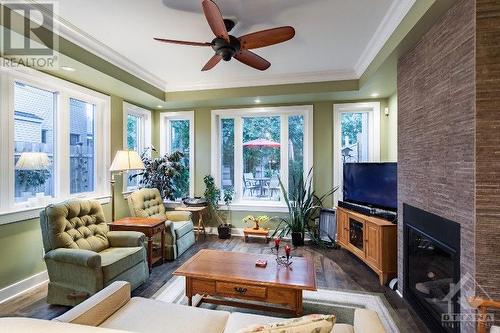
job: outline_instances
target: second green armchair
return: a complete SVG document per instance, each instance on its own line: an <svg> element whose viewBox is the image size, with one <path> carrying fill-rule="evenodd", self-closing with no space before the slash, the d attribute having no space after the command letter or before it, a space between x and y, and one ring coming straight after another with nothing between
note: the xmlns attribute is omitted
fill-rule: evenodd
<svg viewBox="0 0 500 333"><path fill-rule="evenodd" d="M191 212L175 211L166 211L159 190L155 188L144 188L132 193L128 198L129 209L132 217L162 217L167 219L166 223L165 256L166 260L174 260L195 243L194 227L191 218Z"/></svg>

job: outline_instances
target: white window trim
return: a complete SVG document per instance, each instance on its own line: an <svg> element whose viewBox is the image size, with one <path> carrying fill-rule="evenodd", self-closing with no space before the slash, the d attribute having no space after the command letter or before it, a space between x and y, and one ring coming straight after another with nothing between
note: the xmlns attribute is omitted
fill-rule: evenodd
<svg viewBox="0 0 500 333"><path fill-rule="evenodd" d="M151 147L151 111L132 104L127 102L123 102L123 149L128 151L127 132L127 121L128 115L132 115L141 118L139 133L140 138L139 149L139 155L141 155L144 150ZM125 174L123 176L123 194L128 194L132 192L138 188L136 187L127 187L127 181L124 180L129 176Z"/></svg>
<svg viewBox="0 0 500 333"><path fill-rule="evenodd" d="M28 212L39 211L41 207L29 207L27 203L15 204L14 195L14 89L15 82L21 82L32 86L50 91L56 92L56 109L54 115L54 127L55 131L54 148L55 159L54 174L59 176L54 179L54 197L47 200L46 204L72 198L106 198L110 196L109 178L110 152L110 97L92 90L35 70L30 68L22 67L16 69L12 68L0 67L1 80L0 85L2 100L0 104L0 126L1 136L0 155L7 157L0 159L0 170L4 171L0 175L0 215L3 223L10 223L23 220ZM96 145L95 164L95 191L87 193L81 193L70 195L69 177L70 173L69 159L64 157L69 156L69 98L81 100L95 105L95 141L100 143Z"/></svg>
<svg viewBox="0 0 500 333"><path fill-rule="evenodd" d="M189 196L194 197L195 168L195 152L194 111L181 111L177 112L160 112L160 155L173 153L170 151L171 143L171 132L169 124L171 120L189 120L189 171Z"/></svg>
<svg viewBox="0 0 500 333"><path fill-rule="evenodd" d="M333 171L334 186L339 186L339 190L334 195L334 205L336 206L339 200L342 200L343 196L343 174L341 162L341 113L369 112L368 126L369 138L369 162L380 162L380 102L362 102L358 103L350 103L334 104L334 109L333 126L334 130L333 143L333 162L334 166Z"/></svg>
<svg viewBox="0 0 500 333"><path fill-rule="evenodd" d="M221 172L220 159L220 135L219 130L220 119L229 118L235 118L235 171L234 180L242 179L242 170L241 166L242 158L242 133L241 118L247 116L281 116L281 127L280 140L283 142L288 142L288 117L292 115L302 115L304 118L304 177L313 165L313 117L314 109L312 105L303 105L301 106L265 107L230 109L212 110L211 115L211 145L212 149L211 168L211 173L218 187L221 187L220 170ZM237 211L257 211L280 212L286 212L287 208L284 200L272 202L245 200L241 199L242 185L240 181L235 181L235 189L236 197L234 201L231 205L231 209ZM286 187L288 186L288 166L288 148L288 144L281 145L280 154L280 164L282 180Z"/></svg>

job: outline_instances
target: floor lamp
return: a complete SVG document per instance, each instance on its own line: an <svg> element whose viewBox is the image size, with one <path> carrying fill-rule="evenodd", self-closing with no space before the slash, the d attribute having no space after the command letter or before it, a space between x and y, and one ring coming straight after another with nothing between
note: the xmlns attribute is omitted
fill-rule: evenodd
<svg viewBox="0 0 500 333"><path fill-rule="evenodd" d="M144 170L145 168L144 164L141 159L138 153L136 151L118 150L116 154L110 167L111 176L112 212L112 220L115 221L115 175L122 175L126 172L136 170Z"/></svg>

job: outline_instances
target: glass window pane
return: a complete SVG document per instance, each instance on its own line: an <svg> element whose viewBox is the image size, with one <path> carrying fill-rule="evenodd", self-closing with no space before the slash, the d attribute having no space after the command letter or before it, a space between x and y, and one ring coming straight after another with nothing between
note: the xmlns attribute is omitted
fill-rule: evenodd
<svg viewBox="0 0 500 333"><path fill-rule="evenodd" d="M132 150L136 151L140 154L142 153L141 148L141 117L134 115L127 115L127 146L128 150ZM139 171L130 171L124 178L127 183L127 189L132 189L137 188L139 180L138 177L130 179L130 176L141 172Z"/></svg>
<svg viewBox="0 0 500 333"><path fill-rule="evenodd" d="M304 173L303 159L304 151L304 116L290 116L288 119L288 127L289 125L288 133L289 137L288 148L288 158L289 188L293 188L297 183L301 181L301 177Z"/></svg>
<svg viewBox="0 0 500 333"><path fill-rule="evenodd" d="M16 82L14 89L14 141L15 185L15 202L23 202L35 197L54 196L54 117L56 105L56 93L44 90L31 86Z"/></svg>
<svg viewBox="0 0 500 333"><path fill-rule="evenodd" d="M221 173L221 185L222 191L229 189L234 189L234 145L235 141L234 136L234 119L222 119L220 123L221 123Z"/></svg>
<svg viewBox="0 0 500 333"><path fill-rule="evenodd" d="M368 151L369 153L368 138L368 122L369 116L368 112L346 112L341 114L341 154L343 162L368 162L369 158Z"/></svg>
<svg viewBox="0 0 500 333"><path fill-rule="evenodd" d="M243 198L247 200L264 200L279 201L281 192L279 183L280 161L280 116L273 116L271 117L243 117L243 125Z"/></svg>
<svg viewBox="0 0 500 333"><path fill-rule="evenodd" d="M70 194L89 192L93 192L95 188L94 184L95 176L95 105L72 98L70 98Z"/></svg>
<svg viewBox="0 0 500 333"><path fill-rule="evenodd" d="M185 167L184 173L180 175L176 181L176 191L174 191L175 198L183 198L189 196L189 174L190 146L189 148L190 136L189 130L190 120L170 120L170 152L174 152L178 151L183 153L182 163Z"/></svg>

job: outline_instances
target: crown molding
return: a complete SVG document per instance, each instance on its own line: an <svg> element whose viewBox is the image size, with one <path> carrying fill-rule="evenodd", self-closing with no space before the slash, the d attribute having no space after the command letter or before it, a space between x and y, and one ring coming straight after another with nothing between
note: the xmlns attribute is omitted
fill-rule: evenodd
<svg viewBox="0 0 500 333"><path fill-rule="evenodd" d="M135 76L166 92L172 92L234 88L289 84L349 80L355 80L360 78L372 62L417 0L394 0L389 9L361 54L353 69L332 70L313 72L270 75L264 79L260 76L240 77L236 79L222 82L200 82L178 84L167 82L163 79L148 71L95 38L54 13L54 20L58 27L58 35L76 44L94 54ZM29 0L35 4L37 0Z"/></svg>
<svg viewBox="0 0 500 333"><path fill-rule="evenodd" d="M362 53L354 68L354 70L358 78L360 78L372 62L407 14L414 4L415 4L416 0L394 0L388 11L375 31L375 32Z"/></svg>
<svg viewBox="0 0 500 333"><path fill-rule="evenodd" d="M276 85L322 82L332 81L353 80L359 78L353 70L345 69L347 70L337 70L301 73L297 73L270 75L266 79L259 76L241 77L234 80L224 80L224 82L199 82L191 84L167 84L166 92L196 91L201 90L236 88Z"/></svg>

